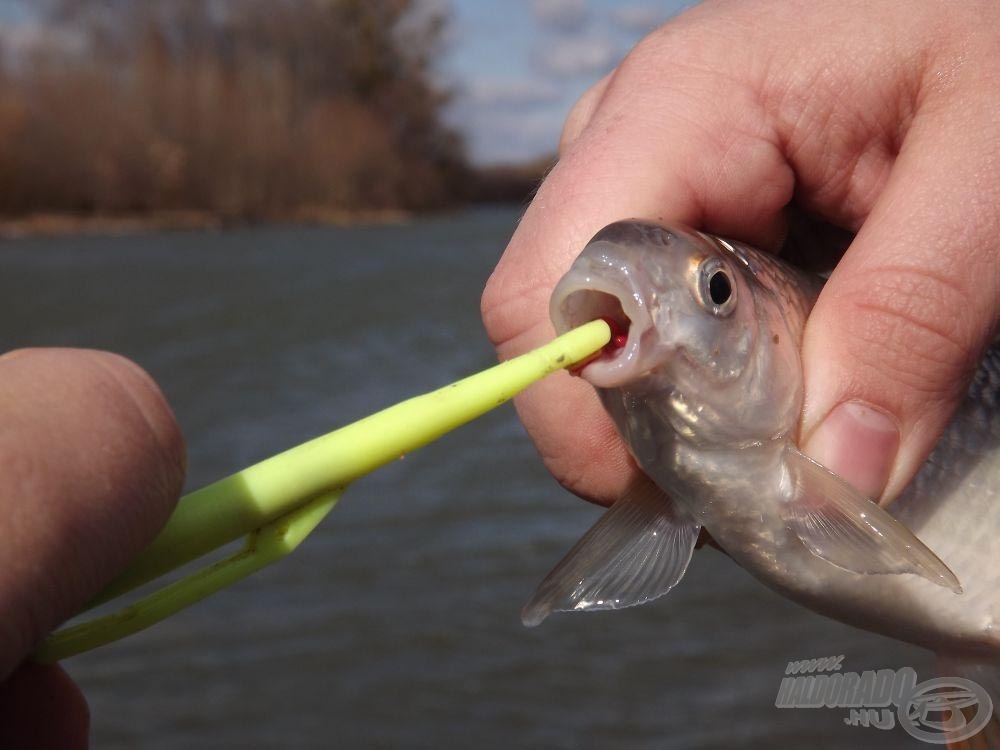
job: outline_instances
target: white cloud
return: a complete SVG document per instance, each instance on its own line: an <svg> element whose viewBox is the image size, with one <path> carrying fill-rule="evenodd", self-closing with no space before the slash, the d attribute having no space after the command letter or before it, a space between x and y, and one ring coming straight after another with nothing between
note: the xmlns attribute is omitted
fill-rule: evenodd
<svg viewBox="0 0 1000 750"><path fill-rule="evenodd" d="M554 153L557 149L565 112L553 110L531 113L513 113L474 120L472 148L474 158L481 164L498 163L511 163Z"/></svg>
<svg viewBox="0 0 1000 750"><path fill-rule="evenodd" d="M596 76L609 72L618 58L619 52L615 45L608 37L595 35L590 36L558 38L553 40L537 52L536 63L547 74L559 77Z"/></svg>
<svg viewBox="0 0 1000 750"><path fill-rule="evenodd" d="M447 113L448 120L466 135L470 154L475 162L480 164L520 162L543 155L553 153L556 149L564 118L572 100L564 86L540 76L533 78L483 78L470 80L463 84L464 95L455 101Z"/></svg>
<svg viewBox="0 0 1000 750"><path fill-rule="evenodd" d="M473 104L482 106L515 107L528 107L557 101L562 95L560 88L550 81L539 78L525 79L476 79L469 82L466 87L468 98Z"/></svg>
<svg viewBox="0 0 1000 750"><path fill-rule="evenodd" d="M621 29L632 32L645 33L653 29L665 21L676 11L672 10L666 10L660 5L640 3L614 7L609 13L611 20Z"/></svg>
<svg viewBox="0 0 1000 750"><path fill-rule="evenodd" d="M575 31L580 29L587 23L589 16L589 10L586 0L533 0L533 14L541 26L566 31Z"/></svg>
<svg viewBox="0 0 1000 750"><path fill-rule="evenodd" d="M84 51L86 46L83 34L77 31L49 26L33 20L0 22L0 50L10 61L21 62L33 53L45 51L78 54Z"/></svg>

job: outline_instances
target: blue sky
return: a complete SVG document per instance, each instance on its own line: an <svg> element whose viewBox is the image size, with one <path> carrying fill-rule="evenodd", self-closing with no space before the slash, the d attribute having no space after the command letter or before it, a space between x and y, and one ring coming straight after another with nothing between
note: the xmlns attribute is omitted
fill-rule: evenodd
<svg viewBox="0 0 1000 750"><path fill-rule="evenodd" d="M680 9L693 4L690 0L662 0L658 2L615 2L611 0L445 0L451 19L442 74L459 92L448 117L465 134L472 158L479 163L519 161L555 152L563 120L574 102L586 89L614 67L636 41Z"/></svg>

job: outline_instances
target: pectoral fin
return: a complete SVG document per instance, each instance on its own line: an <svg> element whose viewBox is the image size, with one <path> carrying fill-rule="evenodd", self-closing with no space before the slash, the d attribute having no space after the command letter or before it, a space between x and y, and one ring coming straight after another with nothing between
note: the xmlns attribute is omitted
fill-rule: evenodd
<svg viewBox="0 0 1000 750"><path fill-rule="evenodd" d="M791 485L788 501L784 505L786 523L813 554L841 568L858 573L877 574L913 573L960 594L962 589L958 579L942 561L901 523L836 475L789 445L784 452Z"/></svg>
<svg viewBox="0 0 1000 750"><path fill-rule="evenodd" d="M575 545L542 582L521 613L525 626L536 626L552 612L615 609L641 604L664 595L680 581L687 569L701 526L682 515L671 500L650 480L643 478L632 486Z"/></svg>

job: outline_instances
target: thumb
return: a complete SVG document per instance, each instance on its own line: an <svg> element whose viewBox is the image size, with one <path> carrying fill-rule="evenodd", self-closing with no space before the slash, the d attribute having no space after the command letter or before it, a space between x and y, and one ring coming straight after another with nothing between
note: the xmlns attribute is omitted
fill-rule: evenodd
<svg viewBox="0 0 1000 750"><path fill-rule="evenodd" d="M183 443L172 413L154 382L135 365L118 356L95 351L63 349L33 349L0 356L0 568L0 682L48 631L75 612L147 545L168 516L180 492L184 471Z"/></svg>
<svg viewBox="0 0 1000 750"><path fill-rule="evenodd" d="M982 353L995 334L1000 294L1000 244L998 240L997 195L974 176L981 173L986 144L973 142L952 128L915 125L875 206L817 301L803 337L803 359L806 400L801 429L804 451L870 496L888 503L905 487L927 457L963 397Z"/></svg>

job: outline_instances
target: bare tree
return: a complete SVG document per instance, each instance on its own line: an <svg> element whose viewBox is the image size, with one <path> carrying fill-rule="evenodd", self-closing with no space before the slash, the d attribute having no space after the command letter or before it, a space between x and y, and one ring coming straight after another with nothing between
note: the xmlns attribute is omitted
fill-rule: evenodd
<svg viewBox="0 0 1000 750"><path fill-rule="evenodd" d="M455 200L467 173L461 140L441 122L448 94L435 82L433 69L446 20L412 0L118 0L41 0L36 7L49 32L11 71L0 71L0 211L8 214L42 210L111 212L197 209L235 217L262 218L310 210L440 206Z"/></svg>

